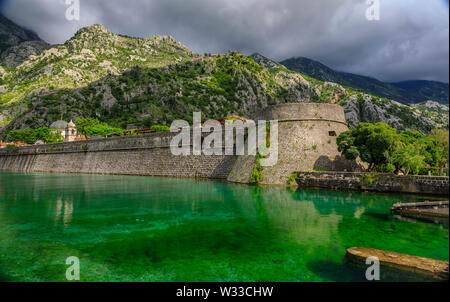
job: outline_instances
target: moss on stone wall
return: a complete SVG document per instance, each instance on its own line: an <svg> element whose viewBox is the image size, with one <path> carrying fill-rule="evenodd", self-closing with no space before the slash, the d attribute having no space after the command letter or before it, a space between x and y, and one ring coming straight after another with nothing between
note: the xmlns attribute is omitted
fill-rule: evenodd
<svg viewBox="0 0 450 302"><path fill-rule="evenodd" d="M289 185L293 185L296 180L297 174L298 173L294 173L288 178L287 183Z"/></svg>
<svg viewBox="0 0 450 302"><path fill-rule="evenodd" d="M375 181L379 180L378 179L378 178L368 174L366 174L359 178L359 183L364 187L369 187L369 188L373 186Z"/></svg>
<svg viewBox="0 0 450 302"><path fill-rule="evenodd" d="M250 183L253 184L259 184L263 179L263 169L264 169L260 162L260 160L262 157L260 153L258 153L256 157L256 163L253 168L250 178Z"/></svg>

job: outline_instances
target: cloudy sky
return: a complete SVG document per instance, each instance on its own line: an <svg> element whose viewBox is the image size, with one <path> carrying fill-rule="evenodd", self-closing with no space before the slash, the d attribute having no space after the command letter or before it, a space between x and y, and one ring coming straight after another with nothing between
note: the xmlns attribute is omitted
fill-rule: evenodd
<svg viewBox="0 0 450 302"><path fill-rule="evenodd" d="M315 59L335 69L371 76L384 81L398 81L414 79L449 81L449 25L448 0L380 0L380 21L370 21L366 20L367 0L139 0L80 0L80 21L67 21L65 15L67 7L64 3L77 0L4 0L3 13L17 23L34 30L45 40L51 43L62 43L71 37L80 27L100 23L113 32L132 36L145 37L157 34L171 35L198 53L213 52L225 52L232 49L248 54L257 52L276 60L299 56Z"/></svg>

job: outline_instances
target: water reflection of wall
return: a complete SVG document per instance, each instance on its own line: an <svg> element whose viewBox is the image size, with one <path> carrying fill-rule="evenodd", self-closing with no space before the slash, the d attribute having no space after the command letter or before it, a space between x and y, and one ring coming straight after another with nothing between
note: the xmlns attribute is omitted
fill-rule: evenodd
<svg viewBox="0 0 450 302"><path fill-rule="evenodd" d="M359 218L367 208L379 203L384 207L383 195L365 195L363 199L361 193L318 190L292 190L284 188L263 188L219 182L185 179L121 176L33 174L23 177L19 174L10 174L6 186L1 183L2 200L10 202L27 202L30 208L45 207L48 218L65 227L70 225L81 209L120 209L148 215L171 215L175 217L182 215L181 223L189 223L190 219L209 218L220 220L242 219L250 225L273 229L281 235L297 242L311 241L320 244L336 244L338 237L337 230L343 216Z"/></svg>
<svg viewBox="0 0 450 302"><path fill-rule="evenodd" d="M103 176L95 175L58 174L8 174L8 179L4 176L4 181L0 182L3 203L26 203L29 210L45 208L47 217L64 225L69 225L79 209L100 209L117 208L138 210L142 209L146 212L156 214L175 212L191 212L208 211L213 213L215 208L223 212L228 210L226 189L227 183L187 179L179 179L144 177Z"/></svg>
<svg viewBox="0 0 450 302"><path fill-rule="evenodd" d="M56 200L55 222L55 226L61 223L65 226L63 227L67 227L69 226L72 219L73 211L73 200L71 199L64 199L61 197Z"/></svg>
<svg viewBox="0 0 450 302"><path fill-rule="evenodd" d="M370 220L376 224L375 219L383 225L390 217L388 210L397 199L401 200L402 196L356 192L349 192L309 189L305 190L301 189L295 191L283 188L263 187L249 187L229 186L233 196L229 201L235 203L235 211L251 220L255 220L254 226L259 224L278 231L279 236L295 242L306 251L328 253L333 250L341 253L353 243L356 237L342 236L348 231L348 227L356 227L355 232L361 232L362 226ZM345 221L345 232L342 228Z"/></svg>
<svg viewBox="0 0 450 302"><path fill-rule="evenodd" d="M363 208L350 193L325 193L321 191L292 191L281 188L261 188L227 184L227 183L185 179L84 175L33 174L26 177L25 183L12 179L7 187L0 186L4 200L11 202L28 201L32 200L36 203L44 203L49 216L53 216L56 222L61 220L64 224L69 224L78 207L86 207L90 204L96 207L119 207L145 208L154 212L183 211L222 214L229 217L241 217L247 219L257 218L260 222L265 220L278 228L283 229L301 236L307 233L312 224L330 233L334 229L333 225L339 222L340 215L349 215L348 211L358 212ZM356 207L339 207L342 203L349 204L354 203ZM10 174L13 178L21 176ZM319 230L311 230L312 234Z"/></svg>
<svg viewBox="0 0 450 302"><path fill-rule="evenodd" d="M332 212L326 214L322 213L316 209L315 201L306 195L302 196L298 196L296 192L282 188L263 188L251 187L244 190L240 187L232 187L234 198L232 199L239 207L241 213L249 219L254 219L268 228L275 230L283 238L297 243L304 253L312 252L316 252L319 247L326 251L342 248L338 234L338 227L343 217L338 213Z"/></svg>

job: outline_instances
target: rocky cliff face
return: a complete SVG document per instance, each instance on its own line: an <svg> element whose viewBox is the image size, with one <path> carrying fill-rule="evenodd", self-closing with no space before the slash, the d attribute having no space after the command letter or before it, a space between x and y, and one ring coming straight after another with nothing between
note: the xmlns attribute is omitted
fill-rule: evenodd
<svg viewBox="0 0 450 302"><path fill-rule="evenodd" d="M50 45L48 43L41 41L27 41L11 47L2 52L0 56L0 60L6 68L12 68L16 67L20 65L27 60L32 56L37 56L45 50L50 48Z"/></svg>
<svg viewBox="0 0 450 302"><path fill-rule="evenodd" d="M54 46L37 55L30 57L24 62L8 73L4 80L8 85L8 92L7 101L17 101L35 90L48 89L52 90L64 88L74 88L84 86L109 74L118 74L135 66L158 67L181 62L197 56L171 37L165 37L157 36L146 39L135 39L112 34L99 24L81 29L75 36L63 45ZM4 58L13 58L21 55L17 52L7 52Z"/></svg>
<svg viewBox="0 0 450 302"><path fill-rule="evenodd" d="M5 61L0 71L0 127L6 125L19 115L27 111L27 103L34 100L35 96L46 94L59 89L74 89L85 86L108 75L117 75L136 66L149 67L158 67L185 62L198 56L170 36L156 36L145 39L132 38L113 34L100 25L94 25L80 30L66 44L49 47L44 47L44 51L28 57L26 61L20 63L22 44L11 49L2 55ZM32 49L37 43L27 43L27 48ZM56 110L57 104L52 104L48 110ZM6 65L12 66L17 65L14 69L8 69ZM27 127L25 124L18 127Z"/></svg>
<svg viewBox="0 0 450 302"><path fill-rule="evenodd" d="M414 130L426 133L435 128L444 128L448 127L449 117L449 108L436 102L431 101L427 102L431 107L419 105L411 106L405 105L392 100L380 99L373 99L372 96L366 94L364 95L352 95L347 101L341 102L346 114L346 117L350 127L354 127L361 122L368 122L372 123L379 122L387 123L391 126L401 130ZM442 109L438 112L433 109L434 104Z"/></svg>
<svg viewBox="0 0 450 302"><path fill-rule="evenodd" d="M187 62L156 68L136 67L119 75L109 75L83 88L62 90L37 94L25 98L23 102L28 104L21 115L8 125L11 130L26 125L33 127L45 126L62 114L69 119L84 116L96 116L113 124L124 128L129 124L134 124L142 127L157 123L167 124L176 119L192 120L192 111L201 111L204 118L217 118L232 114L251 116L257 109L273 104L288 102L309 101L318 100L320 92L317 88L297 73L279 72L274 75L248 57L237 53L207 57L199 57Z"/></svg>
<svg viewBox="0 0 450 302"><path fill-rule="evenodd" d="M31 31L20 27L2 15L0 13L0 80L5 76L7 72L5 69L11 69L21 64L33 55L39 55L44 50L49 48L49 44L41 40L38 35Z"/></svg>

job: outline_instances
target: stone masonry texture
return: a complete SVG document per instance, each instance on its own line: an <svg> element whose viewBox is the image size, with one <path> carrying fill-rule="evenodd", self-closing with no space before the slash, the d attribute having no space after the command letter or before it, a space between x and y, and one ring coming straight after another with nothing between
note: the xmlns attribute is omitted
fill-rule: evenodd
<svg viewBox="0 0 450 302"><path fill-rule="evenodd" d="M449 177L425 176L400 176L391 174L375 173L362 173L340 172L297 172L296 183L301 187L313 187L333 189L363 190L367 191L390 192L415 193L427 194L449 195Z"/></svg>

